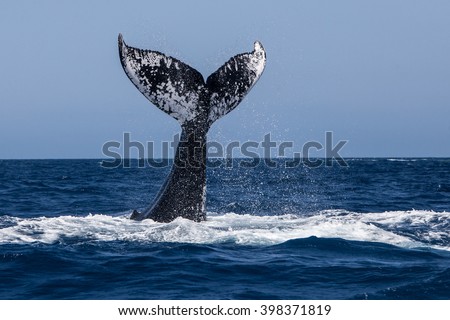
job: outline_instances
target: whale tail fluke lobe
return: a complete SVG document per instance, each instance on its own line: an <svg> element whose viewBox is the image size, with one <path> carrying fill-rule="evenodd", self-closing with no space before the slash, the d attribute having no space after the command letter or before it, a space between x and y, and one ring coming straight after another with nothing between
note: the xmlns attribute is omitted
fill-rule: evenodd
<svg viewBox="0 0 450 320"><path fill-rule="evenodd" d="M198 114L198 108L204 88L204 80L202 75L196 70L176 59L165 55L157 51L143 50L127 46L120 34L119 36L119 51L122 65L125 72L129 78L139 91L153 104L163 111L170 115L182 124L187 121L192 120Z"/></svg>
<svg viewBox="0 0 450 320"><path fill-rule="evenodd" d="M158 222L169 222L179 217L190 219L196 221L202 221L206 219L205 207L206 187L206 135L213 122L230 112L238 105L260 77L265 67L266 55L263 47L260 42L255 42L253 51L234 56L205 80L198 71L179 60L156 51L144 50L128 46L120 34L118 41L121 64L128 77L140 92L154 105L177 120L183 129L175 155L174 164L170 173L152 205L143 212L133 211L130 219L139 220L150 218Z"/></svg>
<svg viewBox="0 0 450 320"><path fill-rule="evenodd" d="M216 71L209 76L206 81L206 85L211 95L210 99L209 120L211 124L234 109L242 100L254 85L263 73L266 60L266 54L261 42L254 42L254 50L250 53L245 53L234 56Z"/></svg>

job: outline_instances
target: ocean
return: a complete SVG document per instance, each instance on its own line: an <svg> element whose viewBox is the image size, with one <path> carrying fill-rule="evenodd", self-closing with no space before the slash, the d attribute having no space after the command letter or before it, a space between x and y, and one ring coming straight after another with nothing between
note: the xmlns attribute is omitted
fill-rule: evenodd
<svg viewBox="0 0 450 320"><path fill-rule="evenodd" d="M277 160L274 168L262 162L256 167L239 166L239 159L208 169L207 222L197 223L180 218L168 224L156 223L150 220L139 222L128 219L132 209L144 209L153 199L169 172L169 168L140 167L138 161L132 161L130 167L105 168L100 160L0 160L0 299L450 299L450 159L439 158L395 159L374 158L346 159L348 166L322 166L315 168L302 165L287 168L284 160Z"/></svg>

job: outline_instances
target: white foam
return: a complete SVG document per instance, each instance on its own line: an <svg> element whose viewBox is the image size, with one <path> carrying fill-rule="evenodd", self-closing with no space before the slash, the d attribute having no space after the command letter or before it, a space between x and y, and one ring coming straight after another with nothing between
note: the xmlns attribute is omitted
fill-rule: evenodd
<svg viewBox="0 0 450 320"><path fill-rule="evenodd" d="M287 215L275 216L262 216L240 215L232 213L224 214L208 213L208 221L199 223L179 218L170 223L164 224L146 220L139 222L130 220L125 215L117 217L97 214L81 217L71 216L27 218L29 219L8 217L8 226L0 229L0 243L54 243L63 242L67 239L82 239L79 241L113 241L195 243L202 244L225 243L233 243L245 245L271 245L281 243L288 240L313 236L328 238L340 238L352 240L381 242L403 247L431 247L450 251L450 246L428 245L427 240L448 236L443 229L429 227L422 241L385 230L381 226L393 228L397 225L409 224L413 227L430 223L448 225L450 221L450 213L441 213L426 211L401 211L378 213L354 213L341 210L331 210L308 216Z"/></svg>

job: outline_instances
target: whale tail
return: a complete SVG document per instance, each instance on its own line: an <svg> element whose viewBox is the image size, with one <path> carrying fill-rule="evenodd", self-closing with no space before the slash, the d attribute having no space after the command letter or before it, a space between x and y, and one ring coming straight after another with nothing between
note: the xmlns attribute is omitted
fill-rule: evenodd
<svg viewBox="0 0 450 320"><path fill-rule="evenodd" d="M181 124L182 130L180 140L174 158L174 164L170 173L152 205L143 212L132 211L131 219L139 220L150 218L159 222L169 222L178 217L182 217L196 221L202 221L206 219L205 207L206 189L206 134L212 123L231 111L238 105L260 77L265 67L266 55L263 47L259 42L255 42L253 51L234 56L205 80L198 71L177 59L165 55L159 52L134 48L126 45L120 34L118 41L121 64L126 74L139 91L152 103L175 119Z"/></svg>
<svg viewBox="0 0 450 320"><path fill-rule="evenodd" d="M156 51L144 50L128 46L124 41L122 35L119 33L118 41L121 64L126 74L139 91L153 104L177 120L182 126L197 118L204 118L209 127L213 122L230 112L238 105L260 77L264 70L266 59L266 54L261 42L255 42L253 51L249 53L242 53L231 58L222 66L208 77L206 81L198 71L179 60Z"/></svg>

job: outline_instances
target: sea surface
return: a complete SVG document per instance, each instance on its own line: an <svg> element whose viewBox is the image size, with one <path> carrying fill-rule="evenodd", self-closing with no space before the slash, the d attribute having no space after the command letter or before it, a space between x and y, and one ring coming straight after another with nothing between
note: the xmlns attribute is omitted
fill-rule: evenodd
<svg viewBox="0 0 450 320"><path fill-rule="evenodd" d="M148 220L137 222L128 219L132 209L144 209L153 199L169 172L169 168L140 167L138 162L131 162L131 167L105 168L100 160L0 160L0 299L450 299L450 159L346 159L348 166L322 166L315 168L301 165L286 169L284 160L278 160L273 168L262 162L255 168L239 166L239 159L208 170L207 208L208 221L200 223L179 219L167 224L158 223Z"/></svg>

